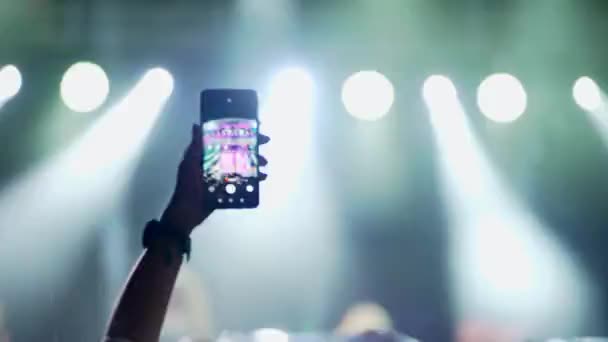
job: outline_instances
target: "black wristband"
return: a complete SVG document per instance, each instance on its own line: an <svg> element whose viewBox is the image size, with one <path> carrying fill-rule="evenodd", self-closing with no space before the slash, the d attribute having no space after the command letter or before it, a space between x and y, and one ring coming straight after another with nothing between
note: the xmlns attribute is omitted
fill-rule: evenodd
<svg viewBox="0 0 608 342"><path fill-rule="evenodd" d="M191 248L191 240L189 236L176 230L171 227L168 227L156 220L148 222L144 230L142 238L142 244L144 248L150 248L155 241L173 241L179 250L178 251L181 255L185 255L188 262L190 260Z"/></svg>

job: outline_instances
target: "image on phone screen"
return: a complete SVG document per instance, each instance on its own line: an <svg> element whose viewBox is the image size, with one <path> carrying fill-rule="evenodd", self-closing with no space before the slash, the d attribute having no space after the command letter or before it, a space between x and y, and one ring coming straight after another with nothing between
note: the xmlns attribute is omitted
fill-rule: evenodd
<svg viewBox="0 0 608 342"><path fill-rule="evenodd" d="M202 128L203 132L203 179L207 192L211 193L217 200L218 204L242 203L248 203L257 191L258 179L257 137L258 124L256 120L240 118L223 118L205 121Z"/></svg>

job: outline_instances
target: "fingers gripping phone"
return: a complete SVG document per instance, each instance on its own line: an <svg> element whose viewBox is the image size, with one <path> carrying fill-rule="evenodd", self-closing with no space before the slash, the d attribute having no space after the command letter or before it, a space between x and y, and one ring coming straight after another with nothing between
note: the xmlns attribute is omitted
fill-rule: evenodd
<svg viewBox="0 0 608 342"><path fill-rule="evenodd" d="M256 92L252 90L236 89L208 89L201 92L201 124L203 144L202 177L205 204L217 209L238 208L256 208L259 204L259 150L258 141L259 135L258 104Z"/></svg>

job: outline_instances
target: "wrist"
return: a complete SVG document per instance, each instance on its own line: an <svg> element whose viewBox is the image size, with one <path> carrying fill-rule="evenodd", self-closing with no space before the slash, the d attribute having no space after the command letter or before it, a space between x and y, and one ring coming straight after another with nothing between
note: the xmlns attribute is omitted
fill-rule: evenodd
<svg viewBox="0 0 608 342"><path fill-rule="evenodd" d="M142 244L144 248L151 249L165 249L168 253L175 252L181 255L186 255L186 258L189 259L191 250L191 241L187 233L169 225L171 223L152 220L146 226L142 238Z"/></svg>
<svg viewBox="0 0 608 342"><path fill-rule="evenodd" d="M184 234L188 237L192 231L194 227L190 227L190 225L185 222L179 216L174 214L168 208L160 218L159 222L164 226L168 228Z"/></svg>

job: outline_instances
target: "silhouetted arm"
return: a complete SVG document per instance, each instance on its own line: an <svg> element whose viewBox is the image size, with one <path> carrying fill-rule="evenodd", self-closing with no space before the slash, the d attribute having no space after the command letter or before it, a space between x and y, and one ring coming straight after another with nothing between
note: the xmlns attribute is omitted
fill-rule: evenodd
<svg viewBox="0 0 608 342"><path fill-rule="evenodd" d="M129 277L111 318L106 336L111 341L149 342L158 341L172 291L183 260L176 242L169 240L159 240L143 253ZM214 210L204 207L204 199L203 184L201 180L202 142L200 125L193 125L192 132L192 140L179 167L176 188L168 206L161 219L163 226L168 227L189 236L193 229L202 223ZM259 144L265 144L270 140L267 136L259 135ZM266 161L261 155L258 160L260 166L266 165ZM266 174L259 173L260 180L265 180Z"/></svg>
<svg viewBox="0 0 608 342"><path fill-rule="evenodd" d="M158 341L171 294L183 259L176 246L158 246L150 248L143 253L132 272L120 298L111 320L108 332L108 337L117 338L124 338L134 342ZM171 253L170 262L166 257L166 252Z"/></svg>
<svg viewBox="0 0 608 342"><path fill-rule="evenodd" d="M158 341L172 291L183 260L176 242L169 239L158 240L144 251L129 277L111 318L106 336L112 341L150 342ZM161 219L163 225L187 235L206 218L211 214L212 210L203 208L203 195L200 169L202 154L202 144L200 126L194 125L192 129L192 140L185 153L184 158L179 167L176 189L170 202Z"/></svg>

